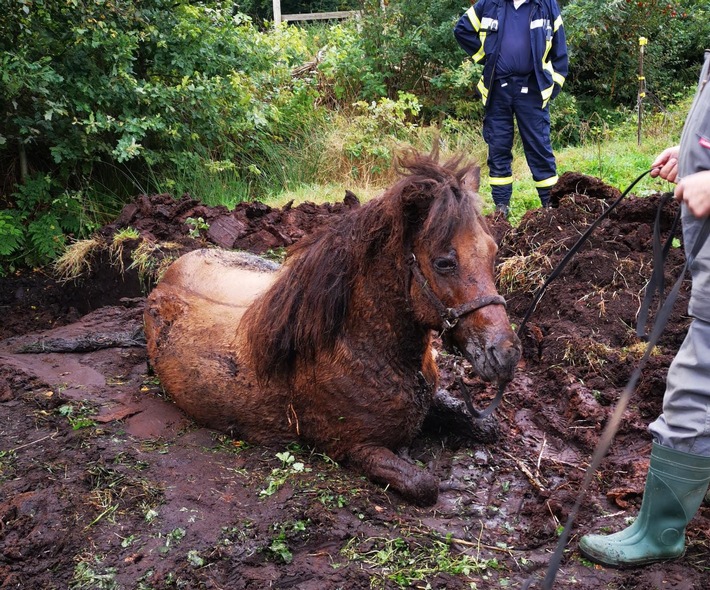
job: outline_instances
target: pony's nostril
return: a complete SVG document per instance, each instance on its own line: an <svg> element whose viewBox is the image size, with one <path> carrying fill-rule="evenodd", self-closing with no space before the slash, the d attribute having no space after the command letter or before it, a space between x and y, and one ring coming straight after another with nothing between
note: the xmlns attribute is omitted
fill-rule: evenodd
<svg viewBox="0 0 710 590"><path fill-rule="evenodd" d="M499 360L502 364L506 364L510 362L517 362L521 352L521 348L519 340L514 336L513 338L507 337L503 337L494 342L490 348L491 351L495 358Z"/></svg>

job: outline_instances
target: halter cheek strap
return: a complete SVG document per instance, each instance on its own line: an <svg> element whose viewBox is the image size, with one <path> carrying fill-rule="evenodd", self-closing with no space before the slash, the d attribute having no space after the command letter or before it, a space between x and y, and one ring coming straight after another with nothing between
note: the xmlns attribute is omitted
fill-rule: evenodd
<svg viewBox="0 0 710 590"><path fill-rule="evenodd" d="M507 306L504 298L498 294L481 296L454 308L446 307L433 291L418 265L415 255L411 253L407 259L410 266L412 275L421 289L435 308L442 320L442 333L453 328L461 317L489 305L496 304ZM507 383L501 382L495 397L484 410L479 410L474 407L469 390L464 384L462 378L457 378L457 384L469 412L474 419L483 419L493 413L501 402Z"/></svg>
<svg viewBox="0 0 710 590"><path fill-rule="evenodd" d="M472 312L492 304L496 304L506 306L506 302L504 298L498 294L492 295L486 295L479 297L453 308L447 307L434 292L422 272L417 262L415 255L411 253L408 259L412 274L415 280L436 310L442 321L442 331L450 330L455 326L460 318Z"/></svg>

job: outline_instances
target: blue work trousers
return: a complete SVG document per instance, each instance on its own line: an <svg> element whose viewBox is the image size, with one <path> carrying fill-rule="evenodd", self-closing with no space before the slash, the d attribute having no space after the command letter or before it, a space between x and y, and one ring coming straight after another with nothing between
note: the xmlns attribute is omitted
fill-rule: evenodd
<svg viewBox="0 0 710 590"><path fill-rule="evenodd" d="M488 146L488 164L492 195L495 205L509 205L512 194L512 171L514 131L514 118L517 123L522 142L527 163L530 169L543 206L549 206L550 187L557 182L556 163L551 145L549 105L542 107L542 95L535 85L529 86L533 76L511 76L495 81L488 98L483 123L483 136Z"/></svg>

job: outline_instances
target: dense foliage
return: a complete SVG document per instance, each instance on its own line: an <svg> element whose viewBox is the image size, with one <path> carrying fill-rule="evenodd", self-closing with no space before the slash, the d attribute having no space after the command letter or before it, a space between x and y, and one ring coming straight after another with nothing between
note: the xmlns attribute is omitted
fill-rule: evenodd
<svg viewBox="0 0 710 590"><path fill-rule="evenodd" d="M286 25L275 29L260 19L271 9L267 0L240 3L224 0L0 0L0 205L0 275L21 265L40 265L56 257L69 237L82 237L117 210L123 200L139 192L191 190L203 180L230 176L231 199L258 198L268 185L275 190L291 179L312 183L325 155L314 136L338 132L340 156L353 177L367 178L384 170L391 159L390 140L403 141L421 125L434 123L443 131L477 127L483 112L472 90L480 71L456 44L451 28L469 4L450 0L359 0L360 18L309 27ZM609 124L629 117L636 105L639 36L647 37L645 71L651 104L660 107L687 95L696 78L703 48L710 36L708 6L691 0L569 0L561 1L570 46L571 72L565 90L554 103L553 122L557 142L579 140L585 121L593 115ZM283 13L352 8L345 0L291 0L282 4ZM332 121L345 112L350 128L333 130ZM319 52L318 65L296 71ZM254 23L244 10L260 17Z"/></svg>
<svg viewBox="0 0 710 590"><path fill-rule="evenodd" d="M615 0L601 3L596 0L569 0L561 3L572 65L565 89L579 101L592 103L585 116L599 109L612 110L621 105L634 109L638 89L639 37L646 37L644 68L648 89L658 104L666 104L682 95L697 78L704 48L710 38L710 6L691 0ZM471 84L479 74L456 43L451 32L454 22L468 7L451 0L397 0L381 10L379 0L364 0L362 21L344 25L339 37L337 67L333 68L335 85L342 89L347 85L351 93L368 100L385 95L393 97L400 91L412 92L421 98L425 107L424 114L430 118L442 114L458 116L470 114Z"/></svg>
<svg viewBox="0 0 710 590"><path fill-rule="evenodd" d="M635 105L637 95L639 64L639 37L646 38L643 72L650 95L659 105L669 104L697 79L704 49L710 41L710 4L693 0L615 0L600 3L596 0L575 0L568 3L563 13L568 33L572 66L569 79L569 90L579 99L607 107L620 104Z"/></svg>
<svg viewBox="0 0 710 590"><path fill-rule="evenodd" d="M305 60L301 30L289 27L267 35L254 29L248 19L230 9L178 0L4 0L0 32L1 159L5 182L0 202L0 255L22 252L26 264L45 263L61 245L67 232L75 233L90 221L86 193L134 194L157 175L169 190L171 176L199 177L200 171L214 172L228 169L246 180L260 172L254 164L266 145L292 135L314 103L312 89L291 79L290 66ZM121 188L122 178L130 180L129 186Z"/></svg>

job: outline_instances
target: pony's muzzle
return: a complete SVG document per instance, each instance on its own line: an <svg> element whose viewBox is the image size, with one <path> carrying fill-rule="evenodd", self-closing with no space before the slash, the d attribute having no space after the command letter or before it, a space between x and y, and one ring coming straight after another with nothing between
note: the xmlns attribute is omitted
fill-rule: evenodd
<svg viewBox="0 0 710 590"><path fill-rule="evenodd" d="M516 334L511 331L511 334L499 336L488 348L486 356L490 358L495 370L498 380L508 381L512 380L519 360L522 353L522 349L520 341Z"/></svg>
<svg viewBox="0 0 710 590"><path fill-rule="evenodd" d="M469 339L464 349L464 355L471 364L476 373L483 379L487 381L500 381L507 382L513 379L516 367L522 352L520 341L515 333L511 331L504 334L500 334L481 342L475 338Z"/></svg>

